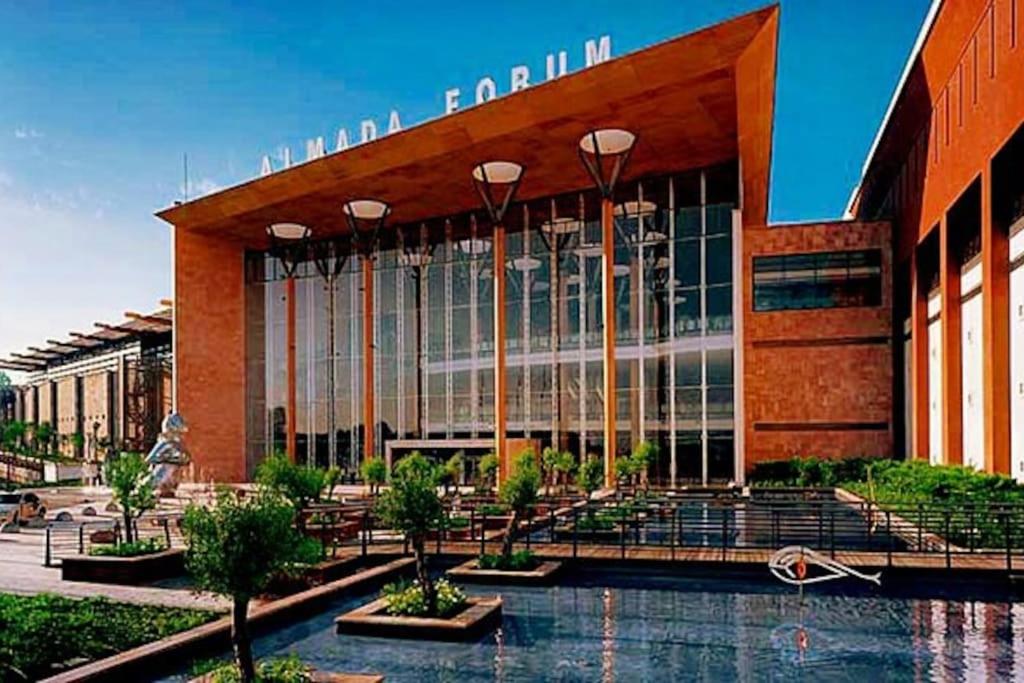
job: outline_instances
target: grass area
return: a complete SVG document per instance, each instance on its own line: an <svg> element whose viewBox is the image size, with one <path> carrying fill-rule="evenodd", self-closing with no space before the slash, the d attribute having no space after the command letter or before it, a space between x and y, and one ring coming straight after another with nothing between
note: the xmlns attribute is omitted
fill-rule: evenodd
<svg viewBox="0 0 1024 683"><path fill-rule="evenodd" d="M37 680L74 666L115 654L206 623L222 615L209 611L136 605L116 602L101 598L71 599L49 594L30 596L0 594L0 681L7 682Z"/></svg>
<svg viewBox="0 0 1024 683"><path fill-rule="evenodd" d="M1018 548L1024 541L1018 530L1024 519L1024 486L1006 476L979 472L967 467L947 465L937 466L921 460L903 461L875 458L858 458L843 460L829 460L814 458L795 458L790 460L758 463L748 480L754 486L842 487L879 504L881 508L897 511L912 521L917 520L930 531L945 536L948 528L949 540L958 545L994 548L1006 547L1008 527L1011 545ZM1020 510L1010 506L1021 506Z"/></svg>
<svg viewBox="0 0 1024 683"><path fill-rule="evenodd" d="M114 545L99 545L89 549L89 556L99 556L129 558L158 553L167 549L166 542L162 539L154 537L128 543L122 543Z"/></svg>

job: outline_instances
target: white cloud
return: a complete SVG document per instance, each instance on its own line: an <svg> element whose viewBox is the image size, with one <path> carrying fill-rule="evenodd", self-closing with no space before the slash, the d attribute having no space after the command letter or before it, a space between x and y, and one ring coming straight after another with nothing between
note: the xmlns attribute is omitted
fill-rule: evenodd
<svg viewBox="0 0 1024 683"><path fill-rule="evenodd" d="M17 139L35 139L45 137L42 133L35 129L30 127L19 127L14 130L14 137Z"/></svg>
<svg viewBox="0 0 1024 683"><path fill-rule="evenodd" d="M179 186L179 192L186 196L191 200L218 192L224 187L210 178L203 178L197 181L189 181L187 188L183 186Z"/></svg>

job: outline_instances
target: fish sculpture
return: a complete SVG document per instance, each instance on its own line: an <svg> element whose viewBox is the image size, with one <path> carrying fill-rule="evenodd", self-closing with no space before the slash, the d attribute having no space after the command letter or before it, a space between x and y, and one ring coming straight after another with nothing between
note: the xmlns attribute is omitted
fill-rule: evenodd
<svg viewBox="0 0 1024 683"><path fill-rule="evenodd" d="M805 547L799 546L787 546L777 551L768 562L769 569L777 578L786 583L799 586L827 581L845 577L854 577L881 585L881 573L869 574L863 573ZM808 564L815 564L826 572L808 577Z"/></svg>

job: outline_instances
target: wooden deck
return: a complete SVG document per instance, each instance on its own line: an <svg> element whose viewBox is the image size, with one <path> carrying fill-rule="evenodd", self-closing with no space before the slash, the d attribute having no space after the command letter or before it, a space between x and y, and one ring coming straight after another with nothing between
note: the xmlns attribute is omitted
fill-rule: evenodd
<svg viewBox="0 0 1024 683"><path fill-rule="evenodd" d="M775 551L767 549L729 548L711 548L644 546L627 546L579 543L574 552L572 543L535 543L530 547L540 558L549 559L609 562L634 561L660 563L747 565L766 565ZM866 568L888 568L934 570L958 570L1008 573L1007 554L999 552L951 553L948 558L944 553L887 552L871 551L837 551L833 554L836 560L851 567ZM477 556L480 552L480 541L446 541L438 545L428 542L427 553L466 557ZM403 553L403 544L389 544L368 545L368 554L394 555ZM1011 556L1010 570L1024 572L1024 555ZM500 547L496 540L488 540L487 550L496 553ZM516 541L517 550L526 547L522 541Z"/></svg>

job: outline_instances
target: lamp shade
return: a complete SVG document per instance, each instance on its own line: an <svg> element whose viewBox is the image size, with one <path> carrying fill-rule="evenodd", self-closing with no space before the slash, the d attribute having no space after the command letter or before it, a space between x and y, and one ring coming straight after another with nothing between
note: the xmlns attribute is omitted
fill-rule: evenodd
<svg viewBox="0 0 1024 683"><path fill-rule="evenodd" d="M390 211L390 207L385 203L374 199L358 199L347 202L342 208L345 213L353 218L370 221L375 220L379 220L386 216Z"/></svg>
<svg viewBox="0 0 1024 683"><path fill-rule="evenodd" d="M583 136L579 142L580 149L589 154L596 154L612 156L622 154L629 151L635 143L636 137L634 133L621 129L610 128L592 131Z"/></svg>
<svg viewBox="0 0 1024 683"><path fill-rule="evenodd" d="M271 237L282 240L301 240L309 237L311 233L311 229L302 224L289 222L273 223L266 228L267 232Z"/></svg>
<svg viewBox="0 0 1024 683"><path fill-rule="evenodd" d="M520 164L509 161L492 161L478 164L472 171L473 177L476 181L493 184L508 184L513 183L519 180L522 174L523 168Z"/></svg>

